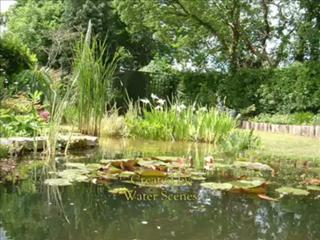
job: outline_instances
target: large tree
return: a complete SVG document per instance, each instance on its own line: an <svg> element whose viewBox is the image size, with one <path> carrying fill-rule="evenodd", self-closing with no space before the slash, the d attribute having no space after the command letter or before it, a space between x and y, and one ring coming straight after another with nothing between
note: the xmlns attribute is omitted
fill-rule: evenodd
<svg viewBox="0 0 320 240"><path fill-rule="evenodd" d="M199 0L195 1L185 0L114 0L114 5L122 20L128 25L131 32L139 32L144 26L154 32L154 37L176 49L177 56L200 65L207 62L218 63L221 67L233 70L243 67L275 67L288 56L288 46L291 34L296 31L292 23L297 14L296 7L296 1L281 0Z"/></svg>

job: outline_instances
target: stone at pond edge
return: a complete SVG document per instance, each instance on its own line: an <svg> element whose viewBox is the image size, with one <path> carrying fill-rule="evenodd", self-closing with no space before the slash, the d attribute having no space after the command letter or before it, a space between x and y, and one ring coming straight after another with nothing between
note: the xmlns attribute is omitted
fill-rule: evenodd
<svg viewBox="0 0 320 240"><path fill-rule="evenodd" d="M288 187L281 187L275 190L275 191L281 194L286 195L292 195L301 196L305 196L309 195L309 192L306 190L296 188Z"/></svg>

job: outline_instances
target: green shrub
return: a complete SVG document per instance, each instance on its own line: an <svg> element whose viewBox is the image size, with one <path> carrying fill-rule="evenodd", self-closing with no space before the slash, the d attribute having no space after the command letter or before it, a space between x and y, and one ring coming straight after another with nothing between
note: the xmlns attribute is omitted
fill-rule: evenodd
<svg viewBox="0 0 320 240"><path fill-rule="evenodd" d="M271 78L266 79L262 85L258 88L257 94L259 97L259 103L257 103L260 107L260 112L279 113L304 112L309 111L314 113L320 110L320 67L319 63L313 62L303 64L299 63L294 64L287 68L273 70L275 71Z"/></svg>
<svg viewBox="0 0 320 240"><path fill-rule="evenodd" d="M258 147L260 146L261 142L259 137L253 135L253 130L249 131L236 129L237 130L232 131L222 142L220 146L220 147L224 153L232 155L236 155L246 151L246 150L259 148Z"/></svg>
<svg viewBox="0 0 320 240"><path fill-rule="evenodd" d="M2 106L7 108L0 108L0 137L23 136L28 136L30 137L39 135L45 124L44 120L39 117L38 111L43 107L39 104L40 98L40 93L36 93L29 97L22 95L15 98L6 99Z"/></svg>
<svg viewBox="0 0 320 240"><path fill-rule="evenodd" d="M203 73L193 72L182 72L177 75L180 80L179 86L179 90L182 94L183 99L191 103L196 102L201 105L206 106L215 106L217 99L217 94L219 94L219 87L225 76L223 74L216 72Z"/></svg>
<svg viewBox="0 0 320 240"><path fill-rule="evenodd" d="M14 74L21 72L22 70L29 69L34 65L37 60L35 55L31 54L29 49L17 38L10 34L6 34L0 41L0 78L5 78L6 80L5 85L8 86L14 84L14 81L10 77Z"/></svg>
<svg viewBox="0 0 320 240"><path fill-rule="evenodd" d="M300 113L286 114L261 114L252 118L251 117L251 121L265 123L279 124L296 125L320 125L320 115L318 114L316 115L312 113L308 112L298 112Z"/></svg>
<svg viewBox="0 0 320 240"><path fill-rule="evenodd" d="M307 62L305 63L296 63L286 68L268 69L241 69L234 73L230 74L215 72L200 73L192 72L179 73L178 76L180 80L179 89L183 94L183 96L186 100L195 101L203 105L214 106L217 101L217 95L224 99L227 107L240 111L252 106L254 110L250 114L265 113L281 113L304 112L310 112L317 113L320 109L320 66L319 62Z"/></svg>
<svg viewBox="0 0 320 240"><path fill-rule="evenodd" d="M7 157L9 154L9 150L7 146L3 145L0 144L0 159L3 158Z"/></svg>

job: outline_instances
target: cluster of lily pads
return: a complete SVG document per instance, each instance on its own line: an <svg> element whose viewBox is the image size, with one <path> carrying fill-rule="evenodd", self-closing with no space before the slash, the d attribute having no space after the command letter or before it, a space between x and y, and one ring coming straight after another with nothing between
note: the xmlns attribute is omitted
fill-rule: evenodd
<svg viewBox="0 0 320 240"><path fill-rule="evenodd" d="M114 182L119 182L133 184L142 187L155 187L162 188L176 186L190 186L194 182L200 182L201 187L208 190L247 193L256 194L261 198L267 200L277 200L280 198L273 198L266 195L271 182L265 179L268 174L271 179L277 174L273 168L266 164L257 162L235 161L231 163L227 163L217 160L212 157L205 157L203 169L199 170L195 170L192 166L192 158L172 157L144 157L146 158L122 159L104 159L97 163L88 163L90 164L69 162L65 163L66 169L61 171L52 173L53 178L45 180L46 184L52 186L68 186L75 182L91 182L95 184L106 184ZM281 197L285 195L296 195L305 196L309 195L310 191L320 191L320 179L315 178L303 181L303 187L281 187L274 189ZM226 174L229 170L248 173L255 173L250 175L246 174L239 176ZM110 193L119 194L123 194L126 188L110 189Z"/></svg>

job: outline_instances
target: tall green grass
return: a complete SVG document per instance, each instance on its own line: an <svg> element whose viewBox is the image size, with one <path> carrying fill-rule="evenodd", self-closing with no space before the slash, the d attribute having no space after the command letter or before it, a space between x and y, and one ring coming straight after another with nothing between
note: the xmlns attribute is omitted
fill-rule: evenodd
<svg viewBox="0 0 320 240"><path fill-rule="evenodd" d="M94 135L99 135L100 131L101 122L106 110L106 104L108 101L108 95L117 65L118 55L116 55L112 58L108 56L106 42L99 42L96 37L91 37L91 25L90 22L86 36L86 37L81 40L76 49L74 69L74 73L77 77L77 104L79 129L82 133Z"/></svg>
<svg viewBox="0 0 320 240"><path fill-rule="evenodd" d="M237 124L237 119L234 118L229 114L225 112L220 112L214 108L208 108L196 106L196 104L186 106L178 101L171 103L166 103L161 99L155 99L151 101L144 99L141 104L131 102L129 105L129 110L126 116L126 122L129 130L130 136L148 139L162 140L183 141L206 142L217 144L227 137L232 130L236 128Z"/></svg>

